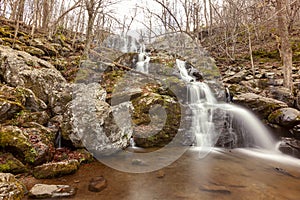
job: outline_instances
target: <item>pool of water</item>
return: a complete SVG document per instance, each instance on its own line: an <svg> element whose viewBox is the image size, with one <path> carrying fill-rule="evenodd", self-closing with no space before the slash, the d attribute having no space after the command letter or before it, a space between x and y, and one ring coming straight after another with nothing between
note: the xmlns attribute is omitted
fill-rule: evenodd
<svg viewBox="0 0 300 200"><path fill-rule="evenodd" d="M109 200L117 200L121 199L128 200L189 200L216 199L220 200L267 199L285 199L298 200L300 197L300 160L281 155L269 154L256 150L236 149L232 150L216 149L212 150L204 157L199 156L199 151L195 148L191 148L173 163L157 171L145 173L129 173L118 171L99 162L82 165L78 171L74 174L55 179L37 180L31 177L23 179L29 190L36 183L59 184L68 184L78 188L77 194L70 199L79 200L96 200L100 199ZM88 192L88 184L91 178L100 175L104 176L108 182L107 188L98 193ZM122 162L122 156L116 156L115 162ZM140 165L138 167L142 168L147 166Z"/></svg>

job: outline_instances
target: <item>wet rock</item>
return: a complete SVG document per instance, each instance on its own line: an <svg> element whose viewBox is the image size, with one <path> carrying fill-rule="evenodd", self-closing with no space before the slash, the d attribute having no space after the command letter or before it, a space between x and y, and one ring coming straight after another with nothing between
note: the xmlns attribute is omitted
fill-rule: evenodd
<svg viewBox="0 0 300 200"><path fill-rule="evenodd" d="M67 107L67 111L64 115L64 120L62 126L62 134L63 138L72 142L75 147L84 147L86 148L95 155L109 155L117 151L126 147L132 134L131 124L127 122L130 117L131 104L127 102L111 107L105 101L106 92L101 87L99 84L93 83L88 85L82 84L78 84L76 89L74 92L74 97Z"/></svg>
<svg viewBox="0 0 300 200"><path fill-rule="evenodd" d="M74 196L76 194L76 190L74 187L67 185L55 185L39 184L35 184L29 192L29 197L34 199L38 199L61 198L65 198Z"/></svg>
<svg viewBox="0 0 300 200"><path fill-rule="evenodd" d="M290 129L290 133L297 139L300 140L300 124L297 125Z"/></svg>
<svg viewBox="0 0 300 200"><path fill-rule="evenodd" d="M295 139L289 138L282 138L281 142L279 146L279 150L284 153L290 155L294 157L300 158L300 141Z"/></svg>
<svg viewBox="0 0 300 200"><path fill-rule="evenodd" d="M296 110L298 109L290 108L282 108L277 110L276 110L269 115L268 120L270 123L274 123L284 127L291 127L300 123L300 111Z"/></svg>
<svg viewBox="0 0 300 200"><path fill-rule="evenodd" d="M33 174L35 178L43 179L46 178L51 178L60 177L64 175L75 173L78 169L79 165L79 162L78 161L73 159L74 160L69 160L65 161L48 163L35 167L33 171Z"/></svg>
<svg viewBox="0 0 300 200"><path fill-rule="evenodd" d="M1 187L0 194L0 198L4 200L19 200L23 199L24 195L25 189L23 185L17 181L13 175L9 173L0 173L0 189Z"/></svg>
<svg viewBox="0 0 300 200"><path fill-rule="evenodd" d="M47 62L36 57L30 55L25 52L19 51L14 50L8 47L0 46L0 58L2 61L0 64L0 75L4 82L14 87L19 86L27 88L34 92L37 97L47 103L51 97L52 93L61 87L66 81L60 73L60 72L56 70L54 66Z"/></svg>
<svg viewBox="0 0 300 200"><path fill-rule="evenodd" d="M0 172L9 173L17 174L26 172L27 170L25 165L17 159L10 153L1 153L0 151Z"/></svg>
<svg viewBox="0 0 300 200"><path fill-rule="evenodd" d="M106 188L107 186L107 180L102 176L97 176L99 177L92 178L89 183L88 188L89 191L94 192L100 192Z"/></svg>
<svg viewBox="0 0 300 200"><path fill-rule="evenodd" d="M29 126L24 128L20 128L16 126L0 126L0 146L14 154L17 158L22 159L22 162L37 165L47 161L51 159L52 155L53 141L54 137L52 133L47 128L35 123L30 124L26 124Z"/></svg>
<svg viewBox="0 0 300 200"><path fill-rule="evenodd" d="M289 106L285 103L271 98L264 97L253 93L244 93L246 94L241 94L233 97L234 104L235 103L241 105L248 108L253 111L256 115L262 118L266 118L274 111L281 108L286 108Z"/></svg>

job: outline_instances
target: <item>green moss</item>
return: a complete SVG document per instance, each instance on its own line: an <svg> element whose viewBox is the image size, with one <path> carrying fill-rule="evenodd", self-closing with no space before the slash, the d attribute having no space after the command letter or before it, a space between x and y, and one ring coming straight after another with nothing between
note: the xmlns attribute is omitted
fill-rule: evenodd
<svg viewBox="0 0 300 200"><path fill-rule="evenodd" d="M11 126L4 128L2 127L0 130L0 147L5 148L13 148L15 151L15 153L18 157L23 158L25 162L32 164L34 163L37 156L37 153L33 146L29 143L28 139L23 135L22 131L18 128L16 127Z"/></svg>

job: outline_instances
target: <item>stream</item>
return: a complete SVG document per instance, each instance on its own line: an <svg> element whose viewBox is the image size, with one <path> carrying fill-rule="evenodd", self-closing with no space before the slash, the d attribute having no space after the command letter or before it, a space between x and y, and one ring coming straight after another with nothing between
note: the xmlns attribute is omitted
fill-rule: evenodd
<svg viewBox="0 0 300 200"><path fill-rule="evenodd" d="M29 190L35 183L58 184L68 184L78 188L77 194L70 199L79 200L92 200L96 199L115 200L119 199L130 200L174 200L178 199L182 200L216 199L235 199L240 200L245 199L291 199L298 200L300 195L300 163L298 159L278 154L267 154L258 150L237 149L229 150L219 149L214 149L205 157L200 159L198 149L192 147L176 161L158 171L146 173L129 173L121 172L106 166L100 162L94 162L82 165L79 170L74 174L55 179L38 180L31 177L24 178L23 181ZM88 191L88 184L91 178L102 175L107 179L108 185L103 191L96 193ZM116 161L122 162L123 155L115 154ZM142 168L146 166L138 166Z"/></svg>

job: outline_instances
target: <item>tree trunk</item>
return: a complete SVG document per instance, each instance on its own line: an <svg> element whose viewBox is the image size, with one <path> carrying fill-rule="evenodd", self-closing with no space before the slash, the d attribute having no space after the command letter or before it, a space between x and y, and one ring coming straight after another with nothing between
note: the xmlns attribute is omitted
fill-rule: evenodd
<svg viewBox="0 0 300 200"><path fill-rule="evenodd" d="M24 15L25 4L25 0L19 0L18 8L18 12L17 16L18 14L17 20L22 21L23 21Z"/></svg>
<svg viewBox="0 0 300 200"><path fill-rule="evenodd" d="M293 91L292 70L292 52L291 45L289 40L289 36L287 18L287 7L286 9L287 4L287 0L277 0L276 8L277 10L278 30L278 33L280 37L280 54L283 67L284 81L284 86L289 89L290 89L291 93Z"/></svg>
<svg viewBox="0 0 300 200"><path fill-rule="evenodd" d="M47 30L49 22L50 11L49 4L48 0L44 0L43 3L43 15L42 24L42 28L45 30Z"/></svg>

